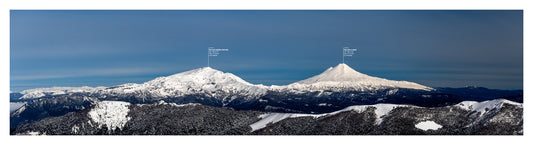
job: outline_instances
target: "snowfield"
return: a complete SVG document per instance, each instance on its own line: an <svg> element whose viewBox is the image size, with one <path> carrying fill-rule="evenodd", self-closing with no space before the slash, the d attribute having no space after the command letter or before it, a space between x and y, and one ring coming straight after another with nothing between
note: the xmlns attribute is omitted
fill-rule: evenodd
<svg viewBox="0 0 533 145"><path fill-rule="evenodd" d="M429 130L437 130L441 128L442 128L442 126L438 124L433 121L423 121L425 122L420 122L415 125L416 128L426 131Z"/></svg>
<svg viewBox="0 0 533 145"><path fill-rule="evenodd" d="M129 110L128 106L131 104L127 102L115 101L101 101L103 102L98 102L95 106L88 114L91 120L97 124L100 129L104 124L111 130L115 130L117 127L121 129L126 123L126 122L130 120L130 117L127 117Z"/></svg>

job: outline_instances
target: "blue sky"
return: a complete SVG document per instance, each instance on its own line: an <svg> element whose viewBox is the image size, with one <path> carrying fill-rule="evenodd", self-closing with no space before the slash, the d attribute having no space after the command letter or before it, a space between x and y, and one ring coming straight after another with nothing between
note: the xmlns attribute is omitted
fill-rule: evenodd
<svg viewBox="0 0 533 145"><path fill-rule="evenodd" d="M41 11L12 10L10 18L10 90L15 91L40 87L67 86L111 86L126 83L141 83L155 78L207 66L207 47L227 48L230 52L222 52L219 56L211 58L211 67L226 72L230 72L253 84L284 85L316 75L342 61L342 47L350 47L359 49L353 57L347 57L345 62L359 72L374 76L395 80L406 80L433 87L453 87L476 86L500 89L523 89L523 12L518 10L512 11L313 11L204 11L198 10L182 11Z"/></svg>

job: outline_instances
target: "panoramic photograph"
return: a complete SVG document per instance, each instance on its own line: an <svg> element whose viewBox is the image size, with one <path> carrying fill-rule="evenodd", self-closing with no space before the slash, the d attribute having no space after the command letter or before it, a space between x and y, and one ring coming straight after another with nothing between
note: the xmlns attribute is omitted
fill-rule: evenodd
<svg viewBox="0 0 533 145"><path fill-rule="evenodd" d="M289 135L361 135L365 136L388 135L523 135L524 53L523 10L9 10L9 132L10 136L57 135L104 135L108 136L159 135L235 135L242 136Z"/></svg>

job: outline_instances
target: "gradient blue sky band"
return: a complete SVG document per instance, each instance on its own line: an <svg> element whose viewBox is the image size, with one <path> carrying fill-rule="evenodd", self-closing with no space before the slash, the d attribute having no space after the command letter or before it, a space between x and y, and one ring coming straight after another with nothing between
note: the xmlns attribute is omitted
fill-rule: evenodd
<svg viewBox="0 0 533 145"><path fill-rule="evenodd" d="M252 83L270 85L284 85L316 75L342 61L342 47L358 48L353 57L346 57L346 63L361 73L394 80L407 80L434 87L452 87L479 86L502 89L523 89L523 12L518 10L478 11L288 11L202 11L198 10L184 11L27 11L11 10L10 32L11 52L10 56L11 90L16 91L39 87L66 86L109 86L127 83L140 83L159 77L206 66L207 47L231 49L219 56L211 58L211 67L226 72L230 72Z"/></svg>

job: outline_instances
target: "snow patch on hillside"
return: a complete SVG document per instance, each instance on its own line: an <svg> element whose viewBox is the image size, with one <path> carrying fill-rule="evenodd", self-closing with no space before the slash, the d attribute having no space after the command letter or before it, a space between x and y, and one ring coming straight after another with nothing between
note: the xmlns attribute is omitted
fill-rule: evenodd
<svg viewBox="0 0 533 145"><path fill-rule="evenodd" d="M433 121L422 121L424 122L420 122L415 125L416 128L426 131L429 130L437 130L443 127L441 125L436 123Z"/></svg>
<svg viewBox="0 0 533 145"><path fill-rule="evenodd" d="M407 107L411 105L406 105L388 104L377 104L375 105L360 105L350 106L344 109L330 113L326 113L329 114L336 114L341 112L350 111L356 111L360 113L366 110L371 107L373 107L375 108L374 112L376 116L376 120L375 124L378 125L383 121L383 117L384 119L389 113L391 111L395 108L398 107ZM416 106L412 106L410 107L414 107Z"/></svg>
<svg viewBox="0 0 533 145"><path fill-rule="evenodd" d="M80 130L80 128L76 125L74 125L71 129L71 131L75 134L77 134Z"/></svg>
<svg viewBox="0 0 533 145"><path fill-rule="evenodd" d="M264 114L259 116L259 118L263 118L261 120L250 125L251 129L252 127L252 132L265 127L270 123L274 123L278 122L287 118L306 117L312 117L317 118L325 115L327 114L321 114L317 115L311 114L304 114L286 113L270 113L268 114Z"/></svg>
<svg viewBox="0 0 533 145"><path fill-rule="evenodd" d="M387 94L388 95L392 95L396 94L399 90L400 89L394 89L387 91L386 95Z"/></svg>
<svg viewBox="0 0 533 145"><path fill-rule="evenodd" d="M98 127L101 128L104 124L111 130L115 130L117 127L121 129L131 118L126 116L128 115L129 110L128 106L131 104L127 102L117 101L104 101L96 103L95 107L88 113L88 115L91 119L93 121L98 124Z"/></svg>

